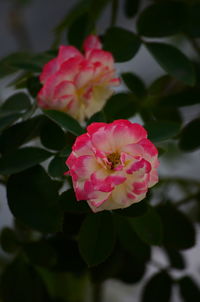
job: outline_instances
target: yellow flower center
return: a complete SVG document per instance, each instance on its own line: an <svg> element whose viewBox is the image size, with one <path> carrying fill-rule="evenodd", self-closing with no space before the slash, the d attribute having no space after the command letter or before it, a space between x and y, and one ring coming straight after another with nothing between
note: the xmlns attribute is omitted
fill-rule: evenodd
<svg viewBox="0 0 200 302"><path fill-rule="evenodd" d="M120 162L120 154L116 152L114 152L110 154L107 156L108 161L111 163L111 166L109 166L109 170L110 168L111 170L115 168Z"/></svg>

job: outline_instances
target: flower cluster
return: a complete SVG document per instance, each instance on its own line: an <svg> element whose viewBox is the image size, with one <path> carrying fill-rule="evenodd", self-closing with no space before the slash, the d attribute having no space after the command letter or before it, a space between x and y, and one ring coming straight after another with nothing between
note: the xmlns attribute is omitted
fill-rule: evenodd
<svg viewBox="0 0 200 302"><path fill-rule="evenodd" d="M117 120L110 124L102 123L93 123L87 127L87 132L77 138L73 146L72 151L66 162L69 169L68 173L72 176L73 184L77 200L86 200L93 211L97 212L105 209L108 210L128 207L132 204L140 201L145 198L148 188L157 183L158 179L157 168L159 164L158 159L158 153L156 148L151 141L147 139L147 132L142 126L136 123L132 123L127 120Z"/></svg>
<svg viewBox="0 0 200 302"><path fill-rule="evenodd" d="M60 46L58 56L45 65L40 76L40 80L43 86L38 95L38 105L45 109L52 109L62 111L69 114L82 123L86 118L90 118L95 113L102 109L106 101L113 94L112 86L116 86L119 85L119 80L115 75L114 61L111 53L101 49L102 45L97 37L91 34L84 42L83 47L85 52L84 56L78 49L72 46Z"/></svg>

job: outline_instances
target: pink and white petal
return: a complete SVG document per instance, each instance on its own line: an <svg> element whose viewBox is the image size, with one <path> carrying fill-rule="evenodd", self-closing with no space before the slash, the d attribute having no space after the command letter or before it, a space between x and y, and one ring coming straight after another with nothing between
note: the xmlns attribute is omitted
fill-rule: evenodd
<svg viewBox="0 0 200 302"><path fill-rule="evenodd" d="M83 56L80 51L76 48L72 46L67 46L61 45L59 48L58 57L58 62L60 66L63 62L64 62L70 59L75 57L79 57L83 58Z"/></svg>
<svg viewBox="0 0 200 302"><path fill-rule="evenodd" d="M121 82L120 78L112 78L109 82L111 86L118 86L122 83Z"/></svg>
<svg viewBox="0 0 200 302"><path fill-rule="evenodd" d="M102 86L94 86L92 92L89 96L89 99L84 97L84 101L86 105L85 110L86 117L89 118L94 114L99 111L103 108L107 100L113 93L113 91L108 87Z"/></svg>
<svg viewBox="0 0 200 302"><path fill-rule="evenodd" d="M150 172L152 168L150 163L144 159L142 158L139 159L135 161L130 165L129 166L127 170L126 168L126 173L131 174L135 173L136 172L140 174L142 177L145 174Z"/></svg>
<svg viewBox="0 0 200 302"><path fill-rule="evenodd" d="M76 75L80 72L80 68L81 64L84 59L76 56L76 57L71 58L61 64L61 65L58 72L57 71L57 76L58 76L63 79L69 81L74 81Z"/></svg>
<svg viewBox="0 0 200 302"><path fill-rule="evenodd" d="M77 173L79 178L81 181L84 180L90 179L91 175L97 170L99 169L99 166L94 157L90 155L82 155L84 156L80 156L73 162L75 163L71 166L71 170L74 170L76 174Z"/></svg>
<svg viewBox="0 0 200 302"><path fill-rule="evenodd" d="M72 145L72 149L76 154L77 156L86 155L93 155L92 146L90 138L88 134L89 133L84 133L86 134L83 134L78 137L77 138L73 146Z"/></svg>
<svg viewBox="0 0 200 302"><path fill-rule="evenodd" d="M113 69L114 64L114 60L112 54L109 52L103 50L97 49L92 49L92 50L86 53L86 57L91 63L95 63L98 62L102 63L102 65L106 66L110 69Z"/></svg>
<svg viewBox="0 0 200 302"><path fill-rule="evenodd" d="M146 154L148 155L146 156L153 157L158 155L158 151L154 144L149 140L149 139L146 138L142 139L142 140L138 142L143 148L144 152L144 156Z"/></svg>
<svg viewBox="0 0 200 302"><path fill-rule="evenodd" d="M59 80L55 74L51 76L46 80L46 81L44 85L41 89L38 94L38 97L44 99L52 99L54 92L55 87L58 85L59 81Z"/></svg>
<svg viewBox="0 0 200 302"><path fill-rule="evenodd" d="M116 151L115 148L115 142L113 143L112 133L108 130L108 126L110 125L105 125L107 126L100 127L96 132L91 135L91 141L94 148L99 151L108 154Z"/></svg>
<svg viewBox="0 0 200 302"><path fill-rule="evenodd" d="M88 204L94 213L104 210L104 204L106 203L110 196L110 193L102 192L97 192L96 198L91 199L87 201L88 203Z"/></svg>
<svg viewBox="0 0 200 302"><path fill-rule="evenodd" d="M136 143L132 144L129 144L122 147L122 151L131 156L141 156L139 157L143 156L143 147L138 144L134 144Z"/></svg>
<svg viewBox="0 0 200 302"><path fill-rule="evenodd" d="M90 66L85 66L81 68L79 74L78 72L77 76L75 76L74 80L75 86L76 84L77 89L81 89L80 88L89 84L93 81L94 71L92 67Z"/></svg>
<svg viewBox="0 0 200 302"><path fill-rule="evenodd" d="M51 60L46 64L44 65L42 73L41 73L39 78L41 83L43 83L44 84L49 77L58 71L59 65L57 61L57 58L55 58Z"/></svg>
<svg viewBox="0 0 200 302"><path fill-rule="evenodd" d="M88 126L87 127L87 131L89 135L91 135L96 132L101 128L105 128L104 129L107 127L107 123L99 122L94 122Z"/></svg>
<svg viewBox="0 0 200 302"><path fill-rule="evenodd" d="M68 158L67 158L66 162L65 162L69 169L71 169L71 168L73 165L77 158L77 157L76 153L72 151Z"/></svg>
<svg viewBox="0 0 200 302"><path fill-rule="evenodd" d="M149 188L155 185L158 181L158 171L155 169L153 169L150 174L150 177L148 186Z"/></svg>
<svg viewBox="0 0 200 302"><path fill-rule="evenodd" d="M100 191L103 192L111 192L115 187L115 186L120 184L126 181L126 178L123 173L117 172L113 173L112 175L108 175L110 174L110 171L106 169L100 169L96 171L91 175L91 180L94 185L94 190Z"/></svg>
<svg viewBox="0 0 200 302"><path fill-rule="evenodd" d="M139 140L141 140L141 137L147 135L145 129L141 126L137 124L133 124L126 120L117 120L112 123L108 125L108 130L111 134L113 145L115 145L114 149L119 152L123 150L124 152L124 146L128 145L132 143L136 143Z"/></svg>
<svg viewBox="0 0 200 302"><path fill-rule="evenodd" d="M64 95L71 95L71 96L76 94L75 86L74 86L73 82L67 81L63 81L61 82L56 86L54 90L53 97L55 99L57 99L63 96Z"/></svg>
<svg viewBox="0 0 200 302"><path fill-rule="evenodd" d="M101 49L102 47L102 45L99 38L95 35L90 35L84 40L83 44L83 48L85 52L92 49Z"/></svg>

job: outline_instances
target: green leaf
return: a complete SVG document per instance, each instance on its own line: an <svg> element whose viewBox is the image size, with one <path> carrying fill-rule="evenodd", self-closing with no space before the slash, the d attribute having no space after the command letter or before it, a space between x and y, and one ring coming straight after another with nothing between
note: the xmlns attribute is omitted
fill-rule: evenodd
<svg viewBox="0 0 200 302"><path fill-rule="evenodd" d="M59 198L59 201L62 209L68 213L78 213L82 214L83 213L87 213L91 212L91 211L86 201L77 201L76 197L73 189L69 189L61 194Z"/></svg>
<svg viewBox="0 0 200 302"><path fill-rule="evenodd" d="M142 263L146 262L150 260L150 247L141 240L137 235L131 226L128 220L124 217L117 216L116 219L117 228L118 234L118 238L121 245L125 250L131 254L134 258L135 259L141 263Z"/></svg>
<svg viewBox="0 0 200 302"><path fill-rule="evenodd" d="M198 119L195 119L186 125L183 129L180 135L179 147L183 150L186 151L193 151L200 147L200 136L196 134L198 134L200 130L200 118L196 118Z"/></svg>
<svg viewBox="0 0 200 302"><path fill-rule="evenodd" d="M92 116L90 118L87 122L87 125L89 125L94 122L106 122L106 120L105 115L103 111L100 111L96 113Z"/></svg>
<svg viewBox="0 0 200 302"><path fill-rule="evenodd" d="M168 95L168 96L162 98L158 101L158 105L164 107L180 107L189 106L197 104L200 104L200 92L198 88L188 88L190 89L186 89L178 93Z"/></svg>
<svg viewBox="0 0 200 302"><path fill-rule="evenodd" d="M178 283L181 297L183 302L199 302L200 300L200 291L199 287L193 279L189 276L184 276L184 277L180 279Z"/></svg>
<svg viewBox="0 0 200 302"><path fill-rule="evenodd" d="M171 267L177 269L181 270L186 268L185 261L182 254L178 251L174 249L166 248L165 251L170 262Z"/></svg>
<svg viewBox="0 0 200 302"><path fill-rule="evenodd" d="M130 88L128 89L134 93L137 97L141 98L145 96L146 92L146 90L144 82L136 75L132 73L128 72L126 73L124 73L121 75L123 80L128 88Z"/></svg>
<svg viewBox="0 0 200 302"><path fill-rule="evenodd" d="M126 17L130 18L134 17L137 13L139 8L140 2L140 0L125 0L124 6L124 10Z"/></svg>
<svg viewBox="0 0 200 302"><path fill-rule="evenodd" d="M105 114L106 118L109 122L111 122L117 119L126 119L133 116L136 112L137 108L137 102L133 94L123 93L118 93L120 94L113 95L107 102L103 110Z"/></svg>
<svg viewBox="0 0 200 302"><path fill-rule="evenodd" d="M151 279L148 281L143 289L142 297L141 301L144 302L152 302L159 301L166 302L170 302L173 282L171 278L168 274L167 272L160 272L152 276Z"/></svg>
<svg viewBox="0 0 200 302"><path fill-rule="evenodd" d="M171 121L156 121L154 122L149 122L144 125L144 126L148 133L148 138L154 142L156 142L155 143L164 141L172 138L177 135L180 131L180 123Z"/></svg>
<svg viewBox="0 0 200 302"><path fill-rule="evenodd" d="M168 44L162 43L146 43L146 46L149 51L155 59L160 66L169 74L172 76L188 85L192 86L195 84L196 78L194 68L192 62L179 50L173 46Z"/></svg>
<svg viewBox="0 0 200 302"><path fill-rule="evenodd" d="M1 136L0 137L0 151L2 154L7 153L14 153L17 148L25 143L26 143L39 135L39 131L40 127L46 118L40 115L26 121L17 123L9 128L3 131ZM12 140L12 149L10 145L10 144Z"/></svg>
<svg viewBox="0 0 200 302"><path fill-rule="evenodd" d="M70 238L63 233L56 234L53 236L49 237L48 243L52 246L56 253L57 262L55 266L54 265L54 273L56 272L55 271L60 272L71 272L76 273L79 277L80 279L80 273L84 272L86 265L81 256L79 252L77 240L73 237L74 238ZM79 216L78 214L77 217Z"/></svg>
<svg viewBox="0 0 200 302"><path fill-rule="evenodd" d="M7 227L6 227L2 229L0 238L1 246L2 248L5 252L10 253L16 252L19 247L19 243L15 233L13 230Z"/></svg>
<svg viewBox="0 0 200 302"><path fill-rule="evenodd" d="M179 1L175 1L171 2L169 1L167 2L163 2L149 6L140 14L137 24L138 31L140 35L150 37L163 37L173 35L179 33L181 31L186 19L187 10L187 6L183 3Z"/></svg>
<svg viewBox="0 0 200 302"><path fill-rule="evenodd" d="M26 147L19 149L14 154L9 154L4 156L0 158L0 173L3 174L7 175L19 172L29 168L44 161L48 158L52 156L52 153L49 152L43 149L36 147Z"/></svg>
<svg viewBox="0 0 200 302"><path fill-rule="evenodd" d="M39 302L50 301L45 287L42 280L32 266L26 263L21 259L17 259L5 268L7 269L3 272L1 280L1 294L3 301L8 302L28 302L26 301L33 302Z"/></svg>
<svg viewBox="0 0 200 302"><path fill-rule="evenodd" d="M61 150L66 144L65 134L61 128L54 122L51 120L50 120L47 118L40 129L40 139L43 146L49 149L56 150Z"/></svg>
<svg viewBox="0 0 200 302"><path fill-rule="evenodd" d="M83 134L83 129L76 120L67 114L59 111L51 110L44 110L45 115L55 122L62 128L77 136Z"/></svg>
<svg viewBox="0 0 200 302"><path fill-rule="evenodd" d="M2 110L10 112L15 112L28 111L26 110L30 109L31 105L29 97L24 93L20 92L22 93L18 93L11 96L2 104L1 109Z"/></svg>
<svg viewBox="0 0 200 302"><path fill-rule="evenodd" d="M11 125L20 118L22 114L20 113L9 113L1 112L0 115L0 132L2 131Z"/></svg>
<svg viewBox="0 0 200 302"><path fill-rule="evenodd" d="M138 261L138 259L133 257L132 254L128 253L124 251L118 261L119 261L119 264L118 265L120 266L117 273L113 276L110 277L117 279L118 279L124 283L130 285L137 283L142 280L145 274L146 267L146 263L144 262Z"/></svg>
<svg viewBox="0 0 200 302"><path fill-rule="evenodd" d="M170 248L179 249L187 249L192 247L195 243L195 230L192 224L188 219L187 216L173 206L169 204L158 206L157 210L161 218L161 219L163 226L163 243L166 247Z"/></svg>
<svg viewBox="0 0 200 302"><path fill-rule="evenodd" d="M84 13L75 20L70 26L68 30L68 39L69 43L75 46L79 49L81 49L85 38L91 33L94 27L94 25L93 21L88 13Z"/></svg>
<svg viewBox="0 0 200 302"><path fill-rule="evenodd" d="M148 94L151 96L166 96L174 92L176 92L178 86L178 91L185 85L171 76L165 74L160 77L156 78L151 84L148 89Z"/></svg>
<svg viewBox="0 0 200 302"><path fill-rule="evenodd" d="M162 241L162 226L160 218L154 208L149 206L148 211L142 216L131 218L129 218L129 222L131 226L139 237L142 240L146 243L150 245L160 245Z"/></svg>
<svg viewBox="0 0 200 302"><path fill-rule="evenodd" d="M39 77L31 76L33 77L28 77L28 79L26 81L26 85L28 90L31 95L31 96L35 98L42 87L42 84L40 82Z"/></svg>
<svg viewBox="0 0 200 302"><path fill-rule="evenodd" d="M80 229L83 222L85 218L85 214L78 213L71 213L65 212L64 216L63 227L63 232L67 238L77 238L79 233L80 233Z"/></svg>
<svg viewBox="0 0 200 302"><path fill-rule="evenodd" d="M200 13L200 2L199 4L198 2L188 6L188 17L184 25L184 29L185 33L191 37L196 38L200 37L200 17L199 19Z"/></svg>
<svg viewBox="0 0 200 302"><path fill-rule="evenodd" d="M116 210L115 209L115 213L119 214L120 215L130 217L134 217L141 216L145 214L148 208L146 201L146 199L145 199L140 202L132 205L127 208Z"/></svg>
<svg viewBox="0 0 200 302"><path fill-rule="evenodd" d="M21 60L21 59L26 57L29 55L26 53L12 53L12 54L7 56L0 60L0 78L16 72L18 71L18 69L14 64L17 60Z"/></svg>
<svg viewBox="0 0 200 302"><path fill-rule="evenodd" d="M85 13L89 13L90 17L90 19L97 20L106 6L111 0L103 0L99 1L93 0L83 0L76 3L76 4L72 9L61 21L55 29L55 33L56 37L54 42L54 46L57 46L59 42L61 39L62 32L66 30L66 28L70 26L76 20L82 15Z"/></svg>
<svg viewBox="0 0 200 302"><path fill-rule="evenodd" d="M56 252L55 251L51 245L46 241L42 240L35 242L25 243L23 248L26 255L31 263L31 264L44 267L52 267L56 264L57 258Z"/></svg>
<svg viewBox="0 0 200 302"><path fill-rule="evenodd" d="M7 191L7 195L9 207L13 215L23 223L33 229L46 233L59 231L61 229L62 219L62 212L59 206L58 199L58 186L57 182L52 181L41 166L36 166L17 174L12 175L8 180Z"/></svg>
<svg viewBox="0 0 200 302"><path fill-rule="evenodd" d="M140 47L141 43L140 39L132 32L126 30L122 28L117 27L113 27L108 29L103 39L104 49L111 52L117 62L122 62L131 60L136 54L138 51Z"/></svg>
<svg viewBox="0 0 200 302"><path fill-rule="evenodd" d="M80 252L83 258L89 266L94 266L106 260L106 259L111 253L114 247L115 239L115 235L112 217L109 212L100 212L102 213L91 214L87 216L81 227L79 238L79 246Z"/></svg>
<svg viewBox="0 0 200 302"><path fill-rule="evenodd" d="M64 176L64 174L67 170L68 169L65 163L66 162L66 158L61 157L57 156L55 156L51 161L49 164L48 168L48 172L50 176L54 178L58 178L62 179Z"/></svg>

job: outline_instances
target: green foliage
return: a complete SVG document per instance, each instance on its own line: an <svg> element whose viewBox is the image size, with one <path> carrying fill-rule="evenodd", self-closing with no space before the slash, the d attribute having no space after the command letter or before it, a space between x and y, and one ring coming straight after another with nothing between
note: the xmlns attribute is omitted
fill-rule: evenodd
<svg viewBox="0 0 200 302"><path fill-rule="evenodd" d="M144 125L144 126L148 133L148 138L153 142L158 143L156 142L161 142L168 139L172 138L178 134L180 130L180 123L172 121L166 121L162 120L164 121L149 122Z"/></svg>
<svg viewBox="0 0 200 302"><path fill-rule="evenodd" d="M82 45L84 40L92 31L94 27L94 25L90 16L88 13L85 13L81 15L80 14L79 18L74 21L70 26L68 30L68 39L69 43L75 46L80 49L82 48Z"/></svg>
<svg viewBox="0 0 200 302"><path fill-rule="evenodd" d="M90 208L89 207L85 201L81 201L77 202L73 188L68 190L62 193L59 199L60 205L61 203L61 208L68 213L78 213L82 214L83 213L87 213L91 212Z"/></svg>
<svg viewBox="0 0 200 302"><path fill-rule="evenodd" d="M161 37L173 35L181 32L185 22L187 10L187 6L183 2L179 1L168 1L164 2L158 3L147 7L140 15L137 25L139 34L143 36L152 37Z"/></svg>
<svg viewBox="0 0 200 302"><path fill-rule="evenodd" d="M184 277L180 279L178 283L181 297L184 302L195 301L193 302L198 302L200 298L200 290L198 286L194 280L189 276L184 276Z"/></svg>
<svg viewBox="0 0 200 302"><path fill-rule="evenodd" d="M1 246L2 248L5 252L10 253L16 252L19 246L19 243L16 235L14 231L11 229L7 227L6 227L2 229L0 237Z"/></svg>
<svg viewBox="0 0 200 302"><path fill-rule="evenodd" d="M15 152L17 148L26 143L39 136L39 130L45 119L45 117L41 115L37 116L25 121L17 123L4 131L3 131L0 137L0 151L2 154ZM12 149L10 143L12 140Z"/></svg>
<svg viewBox="0 0 200 302"><path fill-rule="evenodd" d="M45 110L44 112L46 116L55 122L61 127L65 130L66 130L73 134L77 136L82 134L83 133L83 129L82 128L77 121L67 114L65 113L53 110Z"/></svg>
<svg viewBox="0 0 200 302"><path fill-rule="evenodd" d="M195 83L195 75L194 68L192 64L188 58L179 50L173 46L165 43L156 43L150 42L152 43L146 43L147 48L156 60L159 65L169 74L186 84L189 85L193 86Z"/></svg>
<svg viewBox="0 0 200 302"><path fill-rule="evenodd" d="M181 133L180 136L180 140L179 144L181 149L185 151L192 151L200 147L200 139L197 133L199 133L200 125L200 119L198 118L196 119L195 119L189 123L183 128Z"/></svg>
<svg viewBox="0 0 200 302"><path fill-rule="evenodd" d="M130 18L134 17L137 13L139 8L140 2L140 0L125 0L124 3L124 9L125 15L129 18Z"/></svg>
<svg viewBox="0 0 200 302"><path fill-rule="evenodd" d="M139 49L141 44L140 40L134 33L118 27L113 27L108 29L103 38L103 41L104 49L111 52L117 62L122 62L127 61L131 59L135 56Z"/></svg>
<svg viewBox="0 0 200 302"><path fill-rule="evenodd" d="M36 166L32 168L11 176L8 181L7 190L7 194L8 202L10 209L14 216L26 225L32 228L46 233L58 231L61 229L62 221L62 212L59 206L58 199L58 183L51 180L42 167Z"/></svg>
<svg viewBox="0 0 200 302"><path fill-rule="evenodd" d="M36 147L26 147L24 148L18 149L13 156L13 154L9 154L4 156L0 159L0 173L3 174L7 175L15 173L20 172L44 161L53 155L49 152L43 149Z"/></svg>
<svg viewBox="0 0 200 302"><path fill-rule="evenodd" d="M77 201L71 178L67 173L66 159L71 152L76 137L86 132L86 127L94 122L111 122L117 119L130 119L134 122L141 118L148 133L148 138L158 147L161 173L163 160L172 170L175 161L178 175L180 159L187 159L185 152L199 151L200 143L200 119L198 115L200 100L200 67L199 63L200 45L200 4L198 0L189 1L149 1L142 10L142 0L79 0L69 13L65 15L54 30L54 41L47 51L39 53L21 52L13 53L0 60L0 78L8 77L5 81L13 91L10 97L4 99L4 90L1 94L0 115L0 184L6 188L8 205L14 220L12 226L2 228L0 234L1 247L4 253L0 253L0 302L79 302L85 300L85 291L90 286L94 286L92 301L99 301L99 291L103 282L111 278L129 284L141 282L142 292L139 302L168 302L173 300L172 286L177 288L183 302L200 302L199 287L194 278L183 274L187 267L187 256L181 251L195 247L196 235L194 224L198 221L200 188L200 180L192 180L186 172L183 179L170 175L166 178L161 175L159 183L149 192L144 200L123 209L93 213L86 200ZM42 87L40 76L43 66L57 55L59 44L70 44L83 51L83 41L89 34L97 34L101 40L103 49L112 53L114 61L125 64L114 64L118 75L121 69L121 85L105 104L104 108L81 124L67 113L54 110L40 110L37 105L37 95ZM138 69L138 76L134 70L143 46L163 70L165 75L159 76L148 70L148 74L153 77L152 83L148 86L149 79ZM167 259L167 266L151 259L151 246L157 246ZM149 265L156 267L156 273L143 285L144 276L149 273ZM184 198L177 201L176 187ZM178 270L179 277L172 277L171 271ZM143 62L142 66L148 69L148 62ZM136 24L135 32L130 22ZM119 25L123 16L124 26ZM100 29L102 19L104 24ZM16 1L21 3L26 0Z"/></svg>
<svg viewBox="0 0 200 302"><path fill-rule="evenodd" d="M171 294L172 286L173 283L171 278L170 277L167 272L163 271L156 274L148 281L144 288L141 301L144 302L151 302L158 301L169 302L171 298Z"/></svg>
<svg viewBox="0 0 200 302"><path fill-rule="evenodd" d="M29 96L23 93L18 93L16 94L15 94L10 97L2 104L1 109L1 110L11 112L19 112L29 110L31 106Z"/></svg>
<svg viewBox="0 0 200 302"><path fill-rule="evenodd" d="M111 122L115 120L116 119L121 118L126 119L131 117L136 113L137 109L137 101L134 95L132 94L124 93L121 93L114 95L109 99L104 108L104 113L108 122Z"/></svg>
<svg viewBox="0 0 200 302"><path fill-rule="evenodd" d="M163 227L163 242L166 247L177 249L187 249L192 247L195 243L195 230L193 225L192 224L184 214L173 206L169 204L165 204L167 205L160 205L157 210L161 218L162 223Z"/></svg>
<svg viewBox="0 0 200 302"><path fill-rule="evenodd" d="M142 79L135 75L135 74L128 72L126 73L124 73L121 75L123 80L130 91L132 91L134 95L135 95L139 98L141 98L145 96L146 92L145 84L143 83Z"/></svg>
<svg viewBox="0 0 200 302"><path fill-rule="evenodd" d="M12 302L14 301L19 302L24 302L28 301L33 302L44 302L42 301L50 302L48 295L43 282L41 278L33 267L22 259L17 257L7 268L3 274L0 285L1 289L1 298L6 302Z"/></svg>
<svg viewBox="0 0 200 302"><path fill-rule="evenodd" d="M159 216L154 208L149 206L147 211L144 215L137 217L131 218L130 217L129 222L131 226L139 237L146 243L150 245L160 245L162 242L162 226L161 221Z"/></svg>
<svg viewBox="0 0 200 302"><path fill-rule="evenodd" d="M115 234L112 216L109 212L102 212L95 215L93 214L87 216L80 230L79 239L79 244L80 252L83 258L89 266L93 266L98 264L104 261L111 253L114 247L115 239Z"/></svg>
<svg viewBox="0 0 200 302"><path fill-rule="evenodd" d="M178 251L172 248L166 248L165 251L169 259L171 267L177 269L181 270L185 269L186 265L185 266L185 261L183 255Z"/></svg>

